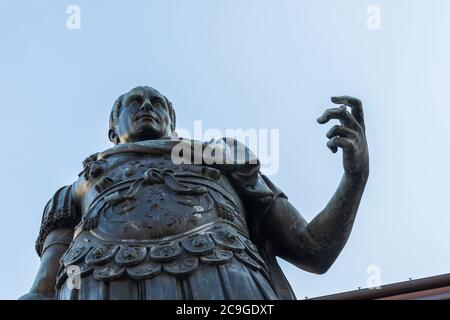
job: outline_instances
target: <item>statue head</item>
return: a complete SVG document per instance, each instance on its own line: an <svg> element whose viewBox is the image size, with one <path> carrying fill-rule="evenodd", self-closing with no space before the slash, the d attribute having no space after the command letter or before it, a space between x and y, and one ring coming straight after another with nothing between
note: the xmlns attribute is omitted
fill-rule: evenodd
<svg viewBox="0 0 450 320"><path fill-rule="evenodd" d="M170 101L155 89L145 86L141 86L132 89L118 98L114 104L111 112L110 119L109 139L117 145L118 144L149 140L158 139L164 136L170 136L175 129L176 118L174 110Z"/></svg>

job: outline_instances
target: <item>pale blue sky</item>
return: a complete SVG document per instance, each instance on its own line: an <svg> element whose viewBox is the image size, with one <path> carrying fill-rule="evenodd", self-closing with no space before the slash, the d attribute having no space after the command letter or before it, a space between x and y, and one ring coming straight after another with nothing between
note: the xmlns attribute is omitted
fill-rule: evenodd
<svg viewBox="0 0 450 320"><path fill-rule="evenodd" d="M271 179L285 191L299 211L310 220L324 207L336 188L342 174L341 154L334 155L326 147L325 133L331 125L321 126L314 120L330 106L329 96L344 94L355 95L364 101L371 162L371 174L349 242L332 268L324 275L311 275L284 262L282 266L298 297L322 295L366 287L368 265L380 266L382 284L450 272L450 209L448 184L450 176L450 113L448 94L450 81L450 2L445 0L344 0L292 0L90 1L34 1L0 0L0 91L2 95L2 167L0 242L0 299L14 299L29 290L39 263L34 246L44 205L57 189L74 181L86 156L109 147L107 124L110 108L116 97L136 85L152 85L170 98L176 108L179 127L192 128L194 120L202 120L206 128L280 128L280 172ZM81 29L73 31L66 29L66 9L71 3L81 7ZM378 4L382 11L381 30L368 30L366 8L372 4Z"/></svg>

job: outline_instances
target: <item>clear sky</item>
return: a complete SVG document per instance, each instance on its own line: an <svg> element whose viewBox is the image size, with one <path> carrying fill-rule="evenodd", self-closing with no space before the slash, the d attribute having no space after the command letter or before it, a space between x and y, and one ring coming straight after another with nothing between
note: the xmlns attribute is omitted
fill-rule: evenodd
<svg viewBox="0 0 450 320"><path fill-rule="evenodd" d="M205 128L263 128L280 130L280 171L271 179L282 189L308 221L327 204L343 174L341 153L333 154L327 149L325 133L331 125L320 126L314 120L331 105L329 96L347 94L363 99L371 161L370 177L349 242L332 268L324 275L309 274L286 263L282 266L298 297L309 297L366 287L369 265L379 266L382 284L450 272L450 207L449 198L450 158L449 93L450 75L450 2L446 0L343 0L252 0L76 1L0 0L0 82L3 142L0 163L2 170L0 240L0 299L15 299L29 289L39 264L34 246L44 205L59 187L72 183L82 169L81 163L89 154L111 147L107 137L108 115L113 102L122 93L137 85L151 85L169 97L176 109L179 127L191 129L195 120L202 120ZM81 30L68 30L66 8L73 4L81 8ZM367 27L367 8L374 4L381 8L381 29L372 30Z"/></svg>

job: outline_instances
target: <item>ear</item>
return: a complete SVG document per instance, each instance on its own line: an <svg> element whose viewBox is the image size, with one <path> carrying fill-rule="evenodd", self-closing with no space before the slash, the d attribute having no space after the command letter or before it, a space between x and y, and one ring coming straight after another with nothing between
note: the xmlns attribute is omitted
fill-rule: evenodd
<svg viewBox="0 0 450 320"><path fill-rule="evenodd" d="M176 127L176 115L175 111L173 107L173 105L168 99L166 96L163 96L166 103L168 107L170 116L171 123L170 126L171 132L174 132Z"/></svg>
<svg viewBox="0 0 450 320"><path fill-rule="evenodd" d="M108 134L109 136L109 140L115 144L118 144L119 140L118 142L118 136L114 130L110 129Z"/></svg>

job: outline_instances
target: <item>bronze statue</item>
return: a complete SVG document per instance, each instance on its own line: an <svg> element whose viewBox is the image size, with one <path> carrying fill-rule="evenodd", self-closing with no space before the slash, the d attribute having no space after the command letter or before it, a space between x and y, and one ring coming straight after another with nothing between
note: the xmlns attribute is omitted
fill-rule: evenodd
<svg viewBox="0 0 450 320"><path fill-rule="evenodd" d="M221 148L241 146L245 152L242 161L215 163L201 157L199 162L174 163L172 152L177 145L193 141L172 139L176 121L174 109L168 99L151 87L137 87L120 97L114 104L110 118L109 139L116 145L110 149L90 156L83 162L84 168L76 182L58 190L45 207L36 249L41 259L41 265L31 289L22 299L295 299L295 295L276 261L278 256L309 272L321 274L327 271L340 253L349 236L369 173L369 164L362 105L358 99L346 96L332 98L332 102L342 106L326 110L317 121L323 125L333 118L341 121L326 134L329 139L327 146L335 153L341 147L343 151L344 176L336 192L325 208L309 224L289 202L285 194L260 172L260 164L248 149L232 139L223 139ZM201 152L214 142L201 143ZM195 151L184 158L198 155Z"/></svg>

